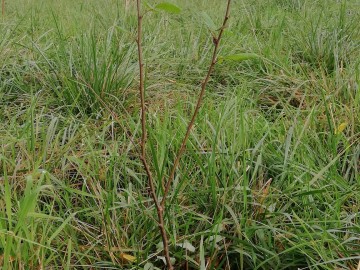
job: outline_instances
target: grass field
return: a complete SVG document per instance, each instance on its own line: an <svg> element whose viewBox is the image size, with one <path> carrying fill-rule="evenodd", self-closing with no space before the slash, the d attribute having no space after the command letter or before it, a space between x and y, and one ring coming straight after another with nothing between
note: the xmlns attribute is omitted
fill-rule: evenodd
<svg viewBox="0 0 360 270"><path fill-rule="evenodd" d="M248 52L257 56L243 62L224 60L217 64L208 87L205 99L178 170L170 194L165 218L175 269L360 269L360 3L356 0L341 1L329 0L234 0L232 14L221 44L220 57ZM163 269L164 265L156 212L150 196L146 176L136 150L140 137L137 48L135 40L137 20L134 6L125 9L123 0L7 0L5 14L0 20L0 269ZM212 21L220 27L226 0L173 0L182 10L180 14L148 13L144 19L144 55L146 66L146 91L148 114L148 155L157 185L170 168L185 131L210 61L213 46L209 27Z"/></svg>

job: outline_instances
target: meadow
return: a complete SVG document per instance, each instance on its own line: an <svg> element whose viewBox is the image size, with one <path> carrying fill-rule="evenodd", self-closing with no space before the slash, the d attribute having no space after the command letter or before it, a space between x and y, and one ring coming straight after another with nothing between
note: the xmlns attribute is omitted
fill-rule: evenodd
<svg viewBox="0 0 360 270"><path fill-rule="evenodd" d="M166 228L175 269L341 269L360 270L360 3L356 0L233 0L229 22L220 45L219 59L206 90L206 95L171 187L165 215ZM7 0L4 13L0 18L0 269L165 269L155 207L151 198L146 175L138 154L141 131L137 47L136 41L137 19L132 0L127 8L122 0ZM195 106L200 87L208 68L213 48L211 28L221 26L226 5L226 0L172 0L181 9L181 13L150 12L144 17L143 36L148 134L147 153L158 191L158 197L162 196L161 179L168 174ZM240 54L252 55L242 62L227 56Z"/></svg>

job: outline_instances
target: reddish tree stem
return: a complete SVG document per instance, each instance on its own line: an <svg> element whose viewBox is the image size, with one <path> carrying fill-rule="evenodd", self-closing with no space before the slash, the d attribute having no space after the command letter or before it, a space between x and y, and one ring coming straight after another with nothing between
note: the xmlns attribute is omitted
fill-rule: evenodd
<svg viewBox="0 0 360 270"><path fill-rule="evenodd" d="M139 65L139 91L141 103L141 124L142 130L141 143L141 154L140 158L142 162L146 172L148 178L148 182L150 187L150 192L156 208L158 217L158 225L161 235L163 243L164 249L164 254L168 269L173 270L170 258L169 247L164 220L164 209L161 205L157 197L154 181L150 168L147 162L146 155L146 142L147 138L146 121L145 93L144 72L144 65L142 47L142 22L143 16L141 13L141 0L137 0L138 29L137 36L138 59Z"/></svg>
<svg viewBox="0 0 360 270"><path fill-rule="evenodd" d="M142 133L140 145L141 145L141 153L140 158L145 169L148 180L151 195L157 210L158 220L158 225L162 238L164 249L164 254L168 269L173 270L173 267L170 259L169 246L165 225L164 218L165 207L166 201L169 191L174 179L175 172L178 166L191 132L202 103L206 88L215 65L219 48L220 42L230 14L230 8L231 0L227 0L227 6L225 15L222 26L219 31L218 36L213 38L214 46L211 62L204 80L201 85L201 89L199 95L195 109L191 119L187 127L186 133L183 139L168 178L164 186L164 193L161 201L158 199L153 177L146 156L146 142L147 138L146 121L145 91L144 64L142 46L142 25L143 15L141 12L141 0L137 0L137 15L138 19L137 34L138 61L139 65L139 91L141 103L141 121ZM162 180L162 184L164 184L164 177Z"/></svg>

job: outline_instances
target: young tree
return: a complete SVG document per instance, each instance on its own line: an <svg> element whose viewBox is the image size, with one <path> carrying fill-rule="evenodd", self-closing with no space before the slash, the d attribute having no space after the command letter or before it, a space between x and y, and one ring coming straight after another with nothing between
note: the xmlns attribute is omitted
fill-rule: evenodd
<svg viewBox="0 0 360 270"><path fill-rule="evenodd" d="M166 208L166 203L169 192L174 180L175 172L179 164L182 155L199 111L200 110L207 85L210 79L211 74L217 61L217 57L221 40L230 15L230 10L231 0L227 0L226 12L225 13L222 25L219 29L217 35L213 37L214 48L210 64L205 77L201 85L201 87L194 112L188 124L187 129L167 179L163 178L161 183L165 189L161 201L157 196L157 192L151 170L146 155L146 143L147 139L146 120L145 91L145 76L142 43L142 30L144 13L142 13L141 4L141 0L137 0L137 40L139 71L139 90L141 106L141 122L142 132L140 145L141 147L140 159L146 172L150 189L151 195L157 211L158 221L158 225L162 238L164 249L164 254L168 269L173 270L173 267L170 259L169 244L165 226L164 215ZM178 10L177 7L169 3L161 3L154 7L156 8L171 12Z"/></svg>

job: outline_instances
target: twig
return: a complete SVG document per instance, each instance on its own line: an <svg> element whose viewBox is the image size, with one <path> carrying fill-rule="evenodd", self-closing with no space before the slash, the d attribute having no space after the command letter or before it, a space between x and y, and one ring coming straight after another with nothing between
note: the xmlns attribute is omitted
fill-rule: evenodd
<svg viewBox="0 0 360 270"><path fill-rule="evenodd" d="M143 16L141 13L141 0L137 0L137 14L138 18L137 45L138 51L139 73L139 90L141 102L141 117L142 135L140 145L141 143L141 153L140 158L142 162L145 169L147 175L150 188L151 195L155 204L157 210L158 220L158 225L162 238L164 249L164 255L166 260L167 266L169 270L173 270L173 267L170 258L168 241L164 221L164 210L159 201L156 192L154 182L149 165L148 165L146 157L146 142L147 138L146 125L146 119L145 96L144 71L144 67L142 47L142 22Z"/></svg>
<svg viewBox="0 0 360 270"><path fill-rule="evenodd" d="M162 201L161 200L161 205L164 209L169 190L174 179L175 173L180 161L180 159L185 149L186 144L198 113L202 103L206 88L212 72L217 60L217 56L221 39L228 20L230 15L230 10L231 0L227 0L227 7L222 26L217 37L213 37L214 49L210 65L208 71L204 80L201 85L201 89L194 112L190 121L188 125L186 133L184 137L181 145L179 149L172 168L170 174L166 183ZM164 178L162 181L163 182Z"/></svg>
<svg viewBox="0 0 360 270"><path fill-rule="evenodd" d="M5 0L2 0L2 16L6 15L5 14Z"/></svg>

